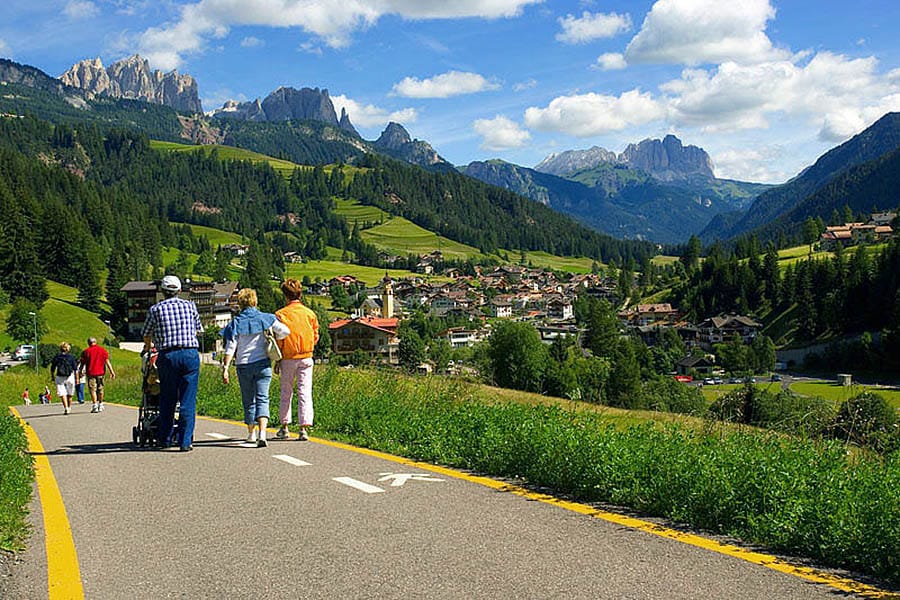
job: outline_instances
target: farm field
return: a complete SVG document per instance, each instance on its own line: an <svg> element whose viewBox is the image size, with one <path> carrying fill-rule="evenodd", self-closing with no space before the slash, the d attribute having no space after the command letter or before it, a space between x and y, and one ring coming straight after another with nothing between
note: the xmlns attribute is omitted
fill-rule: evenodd
<svg viewBox="0 0 900 600"><path fill-rule="evenodd" d="M336 206L335 212L339 215L343 216L349 223L377 223L386 221L392 218L390 214L377 207L362 204L355 200L351 200L340 198L335 198Z"/></svg>
<svg viewBox="0 0 900 600"><path fill-rule="evenodd" d="M791 382L790 390L798 395L813 397L817 396L833 402L837 405L866 391L875 393L883 397L891 405L900 411L900 390L867 385L854 385L846 387L830 382L804 382ZM742 384L722 384L718 385L704 385L701 391L707 402L711 403L729 392L741 387ZM754 384L756 388L774 392L780 391L781 383L765 381Z"/></svg>
<svg viewBox="0 0 900 600"><path fill-rule="evenodd" d="M526 263L537 267L580 274L584 274L592 272L592 265L596 262L589 258L577 257L561 257L549 254L545 252L530 252L525 252L525 257ZM519 255L518 251L511 250L503 252L513 258ZM602 269L607 266L603 264L597 263Z"/></svg>
<svg viewBox="0 0 900 600"><path fill-rule="evenodd" d="M304 276L308 276L310 280L317 280L325 281L334 277L344 275L351 275L361 280L369 286L374 286L387 274L394 279L416 276L409 271L397 269L383 269L357 265L331 260L312 260L305 263L290 263L285 265L285 276L302 280Z"/></svg>

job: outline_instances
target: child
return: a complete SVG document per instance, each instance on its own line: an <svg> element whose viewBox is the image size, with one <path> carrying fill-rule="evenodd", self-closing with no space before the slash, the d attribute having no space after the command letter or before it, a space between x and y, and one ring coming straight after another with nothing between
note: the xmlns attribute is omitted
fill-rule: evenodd
<svg viewBox="0 0 900 600"><path fill-rule="evenodd" d="M26 387L22 395L23 401L25 405L31 405L30 395L29 394L29 389L30 388Z"/></svg>

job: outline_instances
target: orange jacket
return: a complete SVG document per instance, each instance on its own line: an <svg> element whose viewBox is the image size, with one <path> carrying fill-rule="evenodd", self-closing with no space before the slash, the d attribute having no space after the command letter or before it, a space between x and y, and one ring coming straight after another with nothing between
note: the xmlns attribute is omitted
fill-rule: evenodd
<svg viewBox="0 0 900 600"><path fill-rule="evenodd" d="M289 336L277 342L282 351L283 359L303 359L312 357L315 345L319 338L319 327L316 315L311 309L302 304L301 300L295 300L275 313L278 319L287 326L291 332Z"/></svg>

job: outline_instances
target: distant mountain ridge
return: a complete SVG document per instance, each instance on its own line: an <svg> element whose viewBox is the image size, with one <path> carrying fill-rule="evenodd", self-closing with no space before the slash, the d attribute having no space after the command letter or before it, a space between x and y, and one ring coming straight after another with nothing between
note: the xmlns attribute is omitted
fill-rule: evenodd
<svg viewBox="0 0 900 600"><path fill-rule="evenodd" d="M730 239L754 231L766 236L766 230L785 230L799 225L807 216L829 219L833 201L822 201L809 203L806 199L854 168L879 159L900 148L900 113L895 112L886 114L864 131L822 155L816 162L790 181L760 194L746 212L723 214L714 219L700 234L701 240L709 242L719 239ZM863 206L865 199L853 198L845 194L844 203L863 211L872 210L871 206ZM778 226L769 226L779 220ZM884 173L883 169L871 172ZM890 208L882 204L879 208Z"/></svg>
<svg viewBox="0 0 900 600"><path fill-rule="evenodd" d="M568 177L580 171L594 168L603 164L622 165L644 171L662 181L678 181L698 178L703 179L714 179L712 161L704 149L692 145L686 146L675 136L670 134L661 139L646 139L636 144L629 144L621 154L617 155L613 152L596 146L586 150L572 150L549 155L534 167L535 170L563 177Z"/></svg>
<svg viewBox="0 0 900 600"><path fill-rule="evenodd" d="M138 99L153 103L165 105L182 112L202 113L202 106L199 99L197 81L191 76L174 70L167 73L150 69L149 62L138 55L134 55L113 63L105 69L100 58L83 60L75 64L60 76L60 81L69 86L83 90L87 99L97 96L108 96L114 98Z"/></svg>

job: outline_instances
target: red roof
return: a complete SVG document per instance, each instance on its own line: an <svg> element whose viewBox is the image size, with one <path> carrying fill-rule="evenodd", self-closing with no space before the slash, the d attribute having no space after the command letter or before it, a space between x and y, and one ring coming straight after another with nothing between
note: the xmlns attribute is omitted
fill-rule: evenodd
<svg viewBox="0 0 900 600"><path fill-rule="evenodd" d="M399 322L399 318L386 318L364 317L362 318L337 320L329 324L329 330L335 330L351 323L358 323L370 327L384 331L391 334L395 334Z"/></svg>

